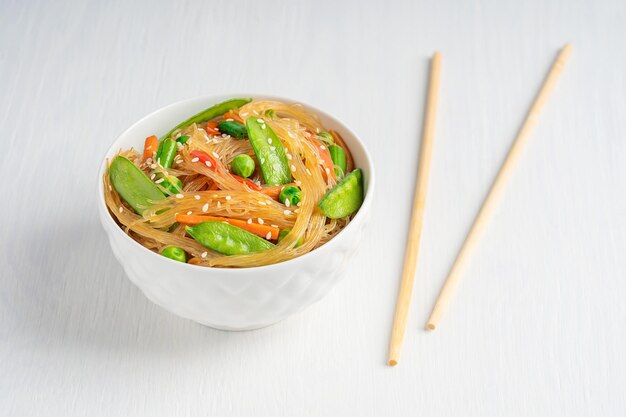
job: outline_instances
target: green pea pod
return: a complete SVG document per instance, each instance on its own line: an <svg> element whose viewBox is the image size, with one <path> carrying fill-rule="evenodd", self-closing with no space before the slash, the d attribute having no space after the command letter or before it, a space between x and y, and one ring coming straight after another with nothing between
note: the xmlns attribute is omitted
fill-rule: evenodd
<svg viewBox="0 0 626 417"><path fill-rule="evenodd" d="M331 158L335 167L335 172L338 179L342 179L345 174L346 168L346 154L342 147L335 145L330 145L328 148Z"/></svg>
<svg viewBox="0 0 626 417"><path fill-rule="evenodd" d="M321 132L317 135L328 145L330 145L334 143L334 137L328 132Z"/></svg>
<svg viewBox="0 0 626 417"><path fill-rule="evenodd" d="M184 145L189 139L191 137L184 135L186 136L181 136L176 139L176 141Z"/></svg>
<svg viewBox="0 0 626 417"><path fill-rule="evenodd" d="M332 219L339 219L350 215L358 211L363 202L364 197L363 180L361 169L356 169L349 174L339 183L325 194L318 204L318 206L324 215Z"/></svg>
<svg viewBox="0 0 626 417"><path fill-rule="evenodd" d="M178 149L177 145L175 140L168 138L161 141L158 148L156 156L156 160L161 166L165 168L169 168L173 165L174 159L177 153Z"/></svg>
<svg viewBox="0 0 626 417"><path fill-rule="evenodd" d="M163 179L165 180L159 184L166 190L165 194L169 196L169 195L176 194L182 192L183 186L182 182L179 178L172 176Z"/></svg>
<svg viewBox="0 0 626 417"><path fill-rule="evenodd" d="M248 134L246 128L243 124L233 121L225 121L218 124L218 128L220 132L225 133L236 139L243 139L248 137Z"/></svg>
<svg viewBox="0 0 626 417"><path fill-rule="evenodd" d="M288 228L280 230L278 238L278 242L280 242L291 232L291 228ZM295 249L303 244L303 239L301 236L297 241L294 247Z"/></svg>
<svg viewBox="0 0 626 417"><path fill-rule="evenodd" d="M186 263L187 259L185 251L181 248L180 247L171 245L172 246L167 246L161 253L161 255L176 261Z"/></svg>
<svg viewBox="0 0 626 417"><path fill-rule="evenodd" d="M117 155L112 161L109 168L109 176L113 186L123 200L129 204L138 214L142 214L145 209L152 205L154 201L160 200L166 198L160 190L141 170L125 157Z"/></svg>
<svg viewBox="0 0 626 417"><path fill-rule="evenodd" d="M195 123L201 123L222 115L227 112L233 109L238 108L252 101L252 99L247 98L245 99L231 99L215 105L198 113L186 120L180 123L163 136L162 135L161 140L169 137L176 130L185 128Z"/></svg>
<svg viewBox="0 0 626 417"><path fill-rule="evenodd" d="M259 162L262 174L266 184L273 185L281 185L291 182L292 178L286 153L282 143L268 124L259 122L253 117L249 117L246 121L246 125L250 141Z"/></svg>
<svg viewBox="0 0 626 417"><path fill-rule="evenodd" d="M206 221L193 226L187 226L185 229L189 235L202 245L216 252L226 255L233 255L254 253L264 251L275 246L266 240L235 226L219 221Z"/></svg>

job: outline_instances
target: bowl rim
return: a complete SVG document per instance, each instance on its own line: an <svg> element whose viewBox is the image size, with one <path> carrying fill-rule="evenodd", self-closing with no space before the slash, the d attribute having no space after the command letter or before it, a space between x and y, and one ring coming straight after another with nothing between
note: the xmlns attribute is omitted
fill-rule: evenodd
<svg viewBox="0 0 626 417"><path fill-rule="evenodd" d="M152 111L133 123L116 136L111 145L105 152L98 170L98 204L101 222L105 232L109 233L108 226L112 226L123 238L157 258L160 262L167 261L181 268L191 268L190 271L200 272L205 269L208 275L217 270L221 274L228 274L237 275L269 271L294 266L304 262L314 256L318 256L336 246L338 240L345 235L346 231L351 230L364 220L366 213L372 203L375 184L375 178L374 165L369 151L358 135L342 120L304 101L282 96L270 95L259 93L249 93L243 94L236 93L232 94L201 95L176 101ZM104 200L104 192L102 178L107 167L107 156L116 150L118 141L131 130L159 112L165 112L183 104L196 101L205 101L218 103L228 98L244 97L256 100L274 100L300 104L310 110L339 124L341 128L350 134L362 148L365 161L368 167L367 187L364 200L359 210L347 226L325 244L302 255L282 262L267 265L236 268L229 268L209 267L180 262L164 257L140 244L123 231L112 217ZM103 217L107 218L105 226Z"/></svg>

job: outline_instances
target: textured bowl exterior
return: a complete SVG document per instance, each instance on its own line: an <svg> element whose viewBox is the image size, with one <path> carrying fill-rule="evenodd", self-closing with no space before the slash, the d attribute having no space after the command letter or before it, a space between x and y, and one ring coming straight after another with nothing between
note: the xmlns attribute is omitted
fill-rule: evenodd
<svg viewBox="0 0 626 417"><path fill-rule="evenodd" d="M113 220L105 205L101 179L106 167L106 158L110 158L121 148L135 147L140 150L144 138L155 132L163 131L188 115L228 98L237 96L261 98L269 98L265 96L239 94L220 97L203 97L179 102L156 111L133 125L118 138L108 152L99 172L99 215L113 251L129 278L151 301L177 315L217 329L228 330L248 330L260 328L273 324L303 309L322 298L342 277L348 262L357 249L369 216L374 186L372 165L365 149L353 132L340 122L316 109L305 106L320 115L324 124L341 133L352 153L357 164L365 172L366 198L363 205L354 219L345 229L325 245L301 257L282 263L261 267L234 269L201 267L173 261L144 248L124 233ZM270 97L285 102L298 102L293 99Z"/></svg>

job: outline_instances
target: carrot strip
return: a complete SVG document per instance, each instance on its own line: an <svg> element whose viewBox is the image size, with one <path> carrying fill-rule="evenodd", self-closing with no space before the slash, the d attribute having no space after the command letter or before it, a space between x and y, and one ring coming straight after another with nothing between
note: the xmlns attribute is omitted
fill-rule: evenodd
<svg viewBox="0 0 626 417"><path fill-rule="evenodd" d="M249 223L243 220L221 217L205 215L187 215L176 213L175 216L175 220L180 223L191 225L195 225L207 221L222 221L245 230L256 235L271 240L278 240L279 228L271 226L258 224L259 223Z"/></svg>
<svg viewBox="0 0 626 417"><path fill-rule="evenodd" d="M241 183L246 185L251 189L257 191L262 191L263 189L264 188L251 181L240 176L233 174L231 174L234 179Z"/></svg>
<svg viewBox="0 0 626 417"><path fill-rule="evenodd" d="M221 132L217 129L218 123L216 122L207 122L205 129L209 135L216 136L221 134Z"/></svg>
<svg viewBox="0 0 626 417"><path fill-rule="evenodd" d="M223 116L225 120L228 119L232 119L237 122L244 124L245 124L243 119L237 114L234 113L230 111L226 113Z"/></svg>
<svg viewBox="0 0 626 417"><path fill-rule="evenodd" d="M153 157L154 153L157 151L159 144L158 138L156 136L152 135L145 139L143 157L144 160Z"/></svg>
<svg viewBox="0 0 626 417"><path fill-rule="evenodd" d="M262 193L273 199L278 199L279 195L283 188L289 185L295 185L293 184L285 184L285 185L261 187L261 190L258 190Z"/></svg>

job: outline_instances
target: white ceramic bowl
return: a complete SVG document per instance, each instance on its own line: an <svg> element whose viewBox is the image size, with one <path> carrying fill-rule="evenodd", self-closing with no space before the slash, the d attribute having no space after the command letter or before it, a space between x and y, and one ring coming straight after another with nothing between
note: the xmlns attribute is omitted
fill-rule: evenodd
<svg viewBox="0 0 626 417"><path fill-rule="evenodd" d="M206 96L178 102L160 109L139 120L118 137L107 152L98 174L98 202L100 219L109 239L112 249L131 281L139 287L150 300L175 314L214 328L225 330L244 330L255 329L270 325L300 311L321 298L343 277L347 262L357 249L371 208L374 188L374 172L371 160L364 146L353 132L339 120L311 106L303 106L321 117L323 125L340 133L351 151L356 165L363 169L365 184L365 199L363 205L348 226L325 245L305 255L282 263L261 267L234 269L200 267L174 261L155 253L140 245L123 232L110 215L104 202L102 178L106 167L106 158L111 158L121 149L142 149L144 139L153 134L161 135L181 121L207 107L233 97L252 97L256 99L274 99L286 102L300 102L289 98L239 94L224 96Z"/></svg>

